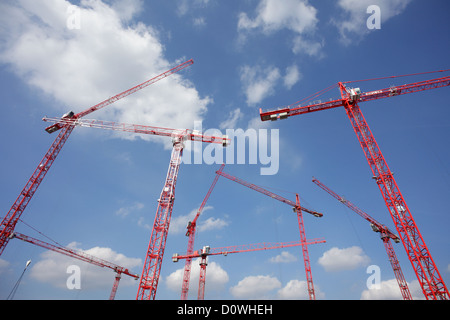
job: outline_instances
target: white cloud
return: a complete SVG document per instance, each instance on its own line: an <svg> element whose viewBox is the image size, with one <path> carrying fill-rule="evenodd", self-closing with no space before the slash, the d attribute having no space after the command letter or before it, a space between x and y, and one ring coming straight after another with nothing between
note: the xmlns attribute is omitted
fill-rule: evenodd
<svg viewBox="0 0 450 320"><path fill-rule="evenodd" d="M190 10L200 8L204 8L209 4L209 0L178 0L178 3L177 12L179 16L183 16L187 14Z"/></svg>
<svg viewBox="0 0 450 320"><path fill-rule="evenodd" d="M301 78L302 76L298 69L297 65L293 64L295 65L289 66L291 67L286 68L286 74L284 77L284 84L287 89L291 89Z"/></svg>
<svg viewBox="0 0 450 320"><path fill-rule="evenodd" d="M194 26L201 27L202 27L206 26L206 22L204 17L197 17L199 18L194 18L193 21Z"/></svg>
<svg viewBox="0 0 450 320"><path fill-rule="evenodd" d="M279 290L277 294L279 299L286 300L302 300L309 299L307 281L300 281L295 279L289 281L286 286ZM316 283L314 286L314 294L316 299L323 299L325 296L325 294L321 292L319 287Z"/></svg>
<svg viewBox="0 0 450 320"><path fill-rule="evenodd" d="M240 68L240 78L246 98L246 102L250 107L262 102L266 98L275 94L275 89L281 80L285 88L289 90L302 78L302 75L298 69L297 65L293 64L285 69L285 75L282 75L278 67L257 65L253 66L246 65ZM234 114L230 114L230 120L242 116L236 109Z"/></svg>
<svg viewBox="0 0 450 320"><path fill-rule="evenodd" d="M188 214L184 215L173 216L171 219L170 227L169 229L169 233L177 234L184 233L186 232L186 228L188 224L188 222L193 220L195 218L198 208L191 210ZM203 213L207 210L212 209L212 207L210 206L205 206L203 209Z"/></svg>
<svg viewBox="0 0 450 320"><path fill-rule="evenodd" d="M130 24L128 19L141 11L141 1L121 0L114 1L111 6L99 0L81 0L80 5L80 30L72 30L67 27L69 1L62 0L51 0L40 2L28 0L0 4L0 19L3 24L0 34L0 63L5 64L23 81L32 87L37 88L55 101L50 104L57 116L72 109L76 112L84 110L112 96L147 80L169 69L184 60L169 62L164 56L164 45L160 42L157 32L150 26L140 23ZM201 120L212 100L208 97L201 97L193 85L182 76L188 71L184 70L179 73L162 80L91 115L90 118L159 126L174 128L192 128L195 120ZM172 147L168 141L168 148ZM125 6L127 10L121 10Z"/></svg>
<svg viewBox="0 0 450 320"><path fill-rule="evenodd" d="M223 130L224 129L232 129L236 128L237 122L241 119L242 119L244 115L241 111L240 108L237 108L229 113L229 115L228 119L225 120L219 124L219 128Z"/></svg>
<svg viewBox="0 0 450 320"><path fill-rule="evenodd" d="M46 251L41 256L41 260L33 264L30 273L30 277L40 282L47 283L55 287L62 288L67 288L66 283L69 276L67 272L67 268L72 265L76 265L80 267L81 271L81 289L102 289L111 288L114 281L115 274L111 269L99 267L77 259L71 258L62 254L52 251ZM88 250L82 250L87 254L107 261L128 269L132 272L138 273L137 267L140 267L142 263L141 259L127 257L124 255L116 252L109 248L95 247ZM136 280L128 276L123 276L119 285L124 286L135 285ZM72 249L81 250L78 244L74 242L67 246Z"/></svg>
<svg viewBox="0 0 450 320"><path fill-rule="evenodd" d="M357 268L368 264L370 260L368 256L366 256L361 248L357 246L341 249L334 247L327 251L319 258L318 263L327 271L331 272L347 270L352 270Z"/></svg>
<svg viewBox="0 0 450 320"><path fill-rule="evenodd" d="M294 262L298 260L297 257L290 253L286 251L283 251L282 253L274 257L270 258L270 260L268 261L275 263L287 263Z"/></svg>
<svg viewBox="0 0 450 320"><path fill-rule="evenodd" d="M396 279L389 279L391 280L381 281L379 289L375 288L364 290L361 295L361 300L399 300L403 299L398 283ZM415 280L410 283L408 283L408 287L412 296L413 300L422 300L426 298L424 297L418 281Z"/></svg>
<svg viewBox="0 0 450 320"><path fill-rule="evenodd" d="M131 20L132 18L142 10L143 4L143 0L114 0L111 5L115 12L120 16L122 20L127 21Z"/></svg>
<svg viewBox="0 0 450 320"><path fill-rule="evenodd" d="M229 225L229 222L219 218L210 217L204 221L199 222L198 231L203 232L203 231L218 230L223 228Z"/></svg>
<svg viewBox="0 0 450 320"><path fill-rule="evenodd" d="M263 129L269 129L271 125L271 123L267 121L261 121L260 115L249 120L247 127L247 130L251 128L252 129L256 130Z"/></svg>
<svg viewBox="0 0 450 320"><path fill-rule="evenodd" d="M296 299L294 300L308 299L308 290L306 281L292 280L287 283L287 285L278 291L278 295L280 299L292 300Z"/></svg>
<svg viewBox="0 0 450 320"><path fill-rule="evenodd" d="M225 220L220 218L210 217L206 219L204 217L207 211L214 208L211 206L205 206L197 223L197 227L196 230L202 232L221 229L229 225L229 222ZM193 220L198 212L198 207L187 214L173 217L170 224L169 233L176 234L185 233L188 222Z"/></svg>
<svg viewBox="0 0 450 320"><path fill-rule="evenodd" d="M143 209L144 208L144 204L137 202L132 205L119 208L116 212L116 215L124 217L128 216L131 213L135 211L139 211Z"/></svg>
<svg viewBox="0 0 450 320"><path fill-rule="evenodd" d="M281 77L279 69L275 67L271 66L264 68L260 66L251 67L247 65L241 68L240 77L242 84L244 85L244 89L247 100L247 105L254 105L261 102L262 100L271 95L275 93L274 88L277 82Z"/></svg>
<svg viewBox="0 0 450 320"><path fill-rule="evenodd" d="M257 14L255 19L251 19L244 13L239 13L238 30L262 29L262 32L269 33L283 29L288 29L298 34L314 29L318 21L316 16L318 11L305 0L284 0L282 5L276 0L261 0L256 10Z"/></svg>
<svg viewBox="0 0 450 320"><path fill-rule="evenodd" d="M285 29L291 31L294 35L292 45L294 54L305 53L309 55L315 55L310 53L313 51L316 53L323 47L323 43L310 40L305 44L301 40L303 35L313 36L318 22L317 13L317 9L310 5L307 0L284 0L282 5L276 0L261 0L256 10L256 17L253 19L249 18L247 14L242 11L239 15L238 25L239 37L239 42L243 44L246 40L246 34L255 30L259 30L267 35Z"/></svg>
<svg viewBox="0 0 450 320"><path fill-rule="evenodd" d="M325 45L323 40L321 41L314 41L306 38L302 36L297 36L293 41L293 53L297 54L304 53L310 56L314 56L320 59L324 57L324 52L323 54L322 50Z"/></svg>
<svg viewBox="0 0 450 320"><path fill-rule="evenodd" d="M6 261L7 260L0 259L0 275L5 274L10 271L10 266L11 266L10 262Z"/></svg>
<svg viewBox="0 0 450 320"><path fill-rule="evenodd" d="M273 290L281 287L281 282L276 278L269 276L257 275L259 276L249 276L244 278L243 280L239 281L237 285L230 288L230 292L234 298L241 299L265 299L269 298L270 292Z"/></svg>
<svg viewBox="0 0 450 320"><path fill-rule="evenodd" d="M367 8L372 5L376 5L380 7L381 15L381 25L393 17L403 12L411 0L339 0L338 7L344 11L344 15L336 19L332 19L332 23L337 26L341 36L341 40L344 44L348 44L359 41L365 35L372 31L367 28L366 20L371 16L367 12Z"/></svg>
<svg viewBox="0 0 450 320"><path fill-rule="evenodd" d="M208 292L215 291L221 291L229 280L228 273L217 263L213 261L208 261L208 264L206 268L205 293L205 299L208 295ZM182 263L183 267L173 272L168 276L167 275L165 283L167 288L173 291L181 293L182 282L184 273L184 267L185 261L181 260L177 263ZM198 289L199 275L200 269L199 262L202 260L199 258L191 261L191 273L189 287L189 294L197 296Z"/></svg>

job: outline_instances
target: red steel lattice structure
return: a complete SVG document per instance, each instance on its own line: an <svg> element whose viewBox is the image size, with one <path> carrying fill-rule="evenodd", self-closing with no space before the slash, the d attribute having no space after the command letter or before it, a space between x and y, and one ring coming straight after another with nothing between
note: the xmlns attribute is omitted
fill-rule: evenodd
<svg viewBox="0 0 450 320"><path fill-rule="evenodd" d="M173 145L172 153L166 178L163 189L160 196L147 252L137 295L137 300L150 300L155 299L164 252L175 198L175 189L183 151L184 147L184 142L188 140L209 143L219 144L225 147L229 144L229 139L225 136L220 137L204 135L197 131L186 129L173 129L142 125L130 124L108 121L84 119L67 119L49 118L45 117L43 120L49 122L58 122L64 125L77 126L112 130L143 134L171 137Z"/></svg>
<svg viewBox="0 0 450 320"><path fill-rule="evenodd" d="M189 252L183 255L174 254L172 258L173 263L181 259L186 259L201 258L200 265L199 285L198 292L198 300L204 300L207 259L208 256L221 255L225 256L229 254L277 249L284 248L308 245L315 244L324 243L327 241L317 238L319 239L314 239L303 241L269 243L262 243L246 245L240 245L224 247L212 248L205 246L200 250Z"/></svg>
<svg viewBox="0 0 450 320"><path fill-rule="evenodd" d="M308 290L309 300L315 300L315 293L310 263L309 255L306 243L306 236L304 224L302 210L316 217L322 217L323 214L303 207L300 205L299 196L297 193L296 198L296 202L292 201L267 190L261 187L248 182L228 174L222 171L217 171L216 173L230 180L252 189L284 203L290 205L297 214L298 223L299 227L301 241L306 244L302 244L302 250L304 261Z"/></svg>
<svg viewBox="0 0 450 320"><path fill-rule="evenodd" d="M9 240L9 235L13 232L18 221L41 183L64 145L72 133L74 126L58 122L45 129L49 134L61 130L53 143L24 187L16 200L8 212L3 219L0 225L0 255L2 254ZM62 117L67 118L79 119L91 113L107 106L163 79L193 64L193 60L191 59L141 84L121 93L83 111L77 114L70 112Z"/></svg>
<svg viewBox="0 0 450 320"><path fill-rule="evenodd" d="M112 290L111 291L109 299L114 301L119 283L122 274L124 274L138 280L139 276L130 272L129 270L125 268L100 258L91 255L79 250L74 249L48 243L43 241L20 233L15 232L10 235L10 239L16 238L28 243L34 244L43 248L51 250L79 260L102 267L108 268L113 270L116 274Z"/></svg>
<svg viewBox="0 0 450 320"><path fill-rule="evenodd" d="M188 296L190 277L191 272L192 258L188 256L193 253L194 247L195 238L197 221L205 206L220 176L217 173L202 203L197 211L197 213L193 220L188 223L187 228L186 236L188 237L187 255L185 265L183 276L182 288L181 293L181 300L187 300ZM222 164L219 170L221 172L226 164Z"/></svg>
<svg viewBox="0 0 450 320"><path fill-rule="evenodd" d="M390 262L400 289L401 294L404 300L412 300L412 297L398 260L391 242L391 238L396 243L400 242L400 238L395 234L390 231L386 226L380 223L349 201L340 196L333 191L328 187L318 180L313 177L313 182L332 196L352 210L370 223L373 231L380 233L380 236L386 250Z"/></svg>
<svg viewBox="0 0 450 320"><path fill-rule="evenodd" d="M346 86L349 82L340 82L336 85L340 88L341 98L326 102L321 102L303 106L299 104L273 111L263 112L260 108L260 116L262 121L284 119L293 116L340 107L344 107L366 157L375 180L380 190L390 214L393 220L426 299L448 300L450 296L447 288L427 247L389 167L359 107L359 103L374 100L443 87L450 85L450 76L438 78L362 93L359 88L347 88Z"/></svg>

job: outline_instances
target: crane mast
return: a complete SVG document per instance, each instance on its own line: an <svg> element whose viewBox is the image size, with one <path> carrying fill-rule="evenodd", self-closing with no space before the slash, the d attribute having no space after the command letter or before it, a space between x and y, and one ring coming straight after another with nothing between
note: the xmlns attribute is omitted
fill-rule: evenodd
<svg viewBox="0 0 450 320"><path fill-rule="evenodd" d="M116 274L115 279L112 290L110 296L109 300L114 300L122 273L137 280L138 280L139 276L130 272L129 270L120 266L105 260L88 254L82 251L56 245L48 243L43 241L20 233L14 232L8 237L11 239L17 238L25 242L33 244L52 251L57 252L76 259L92 264L102 267L105 267L113 270Z"/></svg>
<svg viewBox="0 0 450 320"><path fill-rule="evenodd" d="M197 211L197 213L195 217L192 221L188 223L186 235L188 237L188 241L187 254L193 253L194 247L195 238L196 230L196 223L206 204L220 176L216 174L214 179L201 205ZM188 257L186 259L183 277L182 287L181 294L181 300L187 300L188 296L190 277L192 258ZM225 164L222 164L219 170L221 172L225 166Z"/></svg>
<svg viewBox="0 0 450 320"><path fill-rule="evenodd" d="M175 188L183 151L185 136L175 136L173 139L173 150L165 183L158 202L158 206L151 236L140 281L137 297L138 300L154 300L156 294L167 237L175 198ZM219 141L223 146L227 146L226 137L217 139L213 139L215 144Z"/></svg>
<svg viewBox="0 0 450 320"><path fill-rule="evenodd" d="M230 246L226 247L210 248L209 246L205 246L200 250L193 252L188 252L183 255L175 254L171 257L173 262L177 262L181 259L186 259L201 258L200 263L199 288L198 291L198 300L204 300L207 259L208 256L221 255L227 256L228 254L248 252L267 250L315 244L323 243L327 242L323 239L320 238L314 239L302 241L267 243L262 243L246 245Z"/></svg>
<svg viewBox="0 0 450 320"><path fill-rule="evenodd" d="M36 191L50 169L52 165L74 128L72 125L64 128L60 132L43 158L24 187L12 206L1 222L0 239L0 255L2 254L10 239L9 235L14 231L16 225Z"/></svg>
<svg viewBox="0 0 450 320"><path fill-rule="evenodd" d="M230 140L227 136L212 136L204 135L196 131L185 129L175 129L115 122L98 120L74 119L61 119L44 117L43 120L47 122L58 122L68 125L120 131L143 134L171 137L173 146L171 158L168 171L162 192L160 196L154 222L137 295L137 300L146 300L155 299L164 252L175 198L175 188L184 147L184 142L188 140L209 143L221 144L224 148L229 144Z"/></svg>
<svg viewBox="0 0 450 320"><path fill-rule="evenodd" d="M396 243L400 242L400 238L396 235L391 232L388 228L380 223L349 201L340 196L333 191L328 187L318 180L313 177L313 182L332 196L352 210L370 223L373 231L380 233L381 239L383 243L387 253L390 263L395 275L398 284L400 289L401 294L404 300L412 300L412 296L409 290L407 282L404 276L398 260L391 242L391 238Z"/></svg>
<svg viewBox="0 0 450 320"><path fill-rule="evenodd" d="M398 232L426 299L446 300L450 298L449 292L427 247L390 169L357 103L384 98L450 86L450 76L428 80L362 93L359 88L347 88L345 83L341 82L337 84L341 94L341 98L304 106L297 105L291 108L283 108L276 110L264 112L260 108L260 116L262 121L285 119L289 117L339 107L344 107L371 169L373 177L377 184Z"/></svg>
<svg viewBox="0 0 450 320"><path fill-rule="evenodd" d="M3 252L9 240L9 235L13 232L18 221L41 183L64 145L70 136L74 128L73 126L59 123L58 122L45 129L49 134L61 130L58 135L19 195L8 212L3 219L0 225L0 257ZM73 118L79 119L95 111L105 107L138 91L193 64L193 60L191 59L141 84L123 92L75 115L72 111L63 116L63 119Z"/></svg>
<svg viewBox="0 0 450 320"><path fill-rule="evenodd" d="M301 241L303 242L302 246L302 251L305 268L306 277L307 281L308 295L310 300L315 300L315 293L309 256L308 248L306 242L306 236L304 223L303 219L302 210L300 204L299 196L300 195L296 194L296 203L295 210L297 214L297 218L298 222Z"/></svg>
<svg viewBox="0 0 450 320"><path fill-rule="evenodd" d="M137 295L137 300L146 300L155 299L164 252L175 198L175 188L183 150L182 144L178 142L174 144L168 171L164 186L160 196L150 239Z"/></svg>
<svg viewBox="0 0 450 320"><path fill-rule="evenodd" d="M301 241L305 241L306 237L302 211L307 212L316 217L321 217L324 215L318 212L301 207L298 194L296 196L296 202L287 199L267 190L261 187L250 183L236 177L230 175L222 171L222 172L217 171L216 173L228 179L236 182L247 187L264 194L272 198L287 204L293 207L293 211L297 213L297 218L299 227L300 237ZM308 288L308 294L310 300L315 300L315 294L310 263L309 255L306 243L302 247L302 252L304 260L305 270Z"/></svg>
<svg viewBox="0 0 450 320"><path fill-rule="evenodd" d="M421 285L424 294L426 298L436 300L449 299L449 293L441 276L409 209L389 167L357 103L352 103L348 100L345 100L344 107L350 120L354 130L363 149L375 180L381 192L395 225L404 245L406 251ZM342 83L339 84L343 98L347 96L347 91Z"/></svg>

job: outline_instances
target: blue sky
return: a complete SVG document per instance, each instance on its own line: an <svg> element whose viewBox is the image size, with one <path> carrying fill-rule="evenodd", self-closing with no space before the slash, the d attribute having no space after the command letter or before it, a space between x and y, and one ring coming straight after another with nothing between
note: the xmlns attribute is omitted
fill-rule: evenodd
<svg viewBox="0 0 450 320"><path fill-rule="evenodd" d="M328 243L308 247L317 299L401 299L384 247L368 223L313 184L313 176L387 226L395 228L344 110L339 108L272 123L259 122L259 108L272 109L291 104L338 82L447 69L449 45L448 2L434 0L356 1L256 0L234 1L203 0L151 1L127 0L103 1L5 1L0 4L0 80L3 105L0 121L1 178L0 187L0 209L6 213L54 139L44 131L43 116L59 116L70 110L78 112L191 58L195 61L194 65L92 115L88 118L179 128L193 128L196 121L202 121L202 129L279 129L279 142L271 147L279 150L279 170L273 175L260 175L261 164L228 164L224 171L293 199L298 192L304 206L325 213L321 220L305 214L306 238L324 237ZM155 212L170 158L170 141L77 127L21 218L29 225L62 244L71 245L141 273ZM448 89L443 88L360 105L446 284L450 279L450 266L447 199L450 189L448 102ZM215 247L273 241L294 241L299 239L297 220L290 207L221 177L199 221L196 249L204 245ZM112 271L86 265L17 240L11 241L0 259L0 298L6 298L29 259L33 260L16 294L16 299L108 299L114 278ZM211 257L207 272L205 299L306 299L305 274L300 248ZM204 198L220 164L181 165L175 203L156 299L180 299L182 262L172 263L171 254L186 252L185 226ZM420 76L358 83L363 92L436 77L443 74ZM413 271L401 244L394 247L414 298L423 299ZM66 268L73 263L82 266L82 290L68 290ZM366 287L368 265L380 266L382 290L370 291ZM116 299L135 299L138 282L123 277ZM368 30L366 7L375 4L381 8L381 29ZM198 265L194 262L189 299L197 299ZM70 4L79 10L79 28L68 28L68 21L75 22L67 9ZM22 223L16 230L41 239L41 235ZM325 98L340 97L335 88ZM329 257L336 251L343 261Z"/></svg>

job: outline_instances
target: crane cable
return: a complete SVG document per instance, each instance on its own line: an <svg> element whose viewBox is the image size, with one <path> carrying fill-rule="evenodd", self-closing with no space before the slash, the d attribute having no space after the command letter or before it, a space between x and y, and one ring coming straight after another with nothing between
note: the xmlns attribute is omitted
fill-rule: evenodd
<svg viewBox="0 0 450 320"><path fill-rule="evenodd" d="M404 77L421 75L435 73L440 73L450 71L450 69L443 69L445 70L441 70L425 72L409 74L394 76L390 76L375 78L366 79L350 81L343 82L341 82L345 84L350 83L361 82L368 81L379 80L395 78Z"/></svg>
<svg viewBox="0 0 450 320"><path fill-rule="evenodd" d="M31 260L28 260L24 269L21 275L11 291L7 298L7 300L13 300L14 297L20 284L23 277L27 269L31 262Z"/></svg>
<svg viewBox="0 0 450 320"><path fill-rule="evenodd" d="M20 221L27 226L35 231L55 244L61 247L65 247L53 239L41 232L27 223L21 219L19 217L19 221Z"/></svg>

